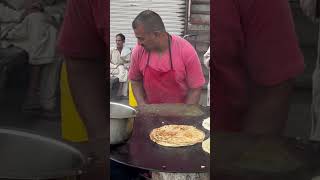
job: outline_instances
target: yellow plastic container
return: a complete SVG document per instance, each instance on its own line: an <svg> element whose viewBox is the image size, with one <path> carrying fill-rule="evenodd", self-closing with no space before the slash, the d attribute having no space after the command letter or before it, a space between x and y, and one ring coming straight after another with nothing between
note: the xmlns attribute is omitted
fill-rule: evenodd
<svg viewBox="0 0 320 180"><path fill-rule="evenodd" d="M135 98L133 92L130 80L129 82L129 105L133 107L136 107L137 105L137 103Z"/></svg>
<svg viewBox="0 0 320 180"><path fill-rule="evenodd" d="M62 137L66 140L68 140L74 142L80 142L87 141L88 139L86 128L79 114L76 109L70 90L68 80L67 71L65 63L63 63L61 71L60 87L61 93L61 109Z"/></svg>

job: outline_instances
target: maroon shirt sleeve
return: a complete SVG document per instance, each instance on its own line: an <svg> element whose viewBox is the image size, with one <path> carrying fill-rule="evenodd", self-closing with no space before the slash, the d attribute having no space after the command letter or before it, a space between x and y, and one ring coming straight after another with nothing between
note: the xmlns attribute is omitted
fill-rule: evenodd
<svg viewBox="0 0 320 180"><path fill-rule="evenodd" d="M240 7L240 17L244 33L245 43L244 57L242 60L248 69L250 78L259 85L266 86L273 86L289 79L294 78L298 75L303 72L304 66L303 57L299 47L294 28L293 21L289 5L288 0L238 0Z"/></svg>
<svg viewBox="0 0 320 180"><path fill-rule="evenodd" d="M58 51L65 56L77 58L106 58L106 45L104 41L106 38L104 37L106 33L102 31L104 31L104 21L106 22L104 11L107 12L103 5L104 1L100 0L68 0L62 28L59 37L58 47Z"/></svg>

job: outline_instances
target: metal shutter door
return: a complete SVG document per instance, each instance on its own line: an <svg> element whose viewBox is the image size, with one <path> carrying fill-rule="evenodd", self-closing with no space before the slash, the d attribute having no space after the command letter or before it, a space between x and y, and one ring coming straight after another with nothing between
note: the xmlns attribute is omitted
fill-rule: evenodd
<svg viewBox="0 0 320 180"><path fill-rule="evenodd" d="M131 24L134 19L141 11L149 9L154 11L159 14L162 18L164 22L166 30L171 34L182 35L184 31L185 20L186 6L185 0L124 0L110 0L110 43L111 47L115 46L115 35L119 33L123 33L126 38L126 46L132 48L134 47L137 42L132 29Z"/></svg>

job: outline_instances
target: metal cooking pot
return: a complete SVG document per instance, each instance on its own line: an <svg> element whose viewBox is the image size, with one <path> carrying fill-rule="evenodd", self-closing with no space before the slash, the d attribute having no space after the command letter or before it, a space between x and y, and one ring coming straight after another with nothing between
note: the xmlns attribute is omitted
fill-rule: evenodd
<svg viewBox="0 0 320 180"><path fill-rule="evenodd" d="M110 144L113 145L123 143L127 141L131 136L133 128L133 123L137 113L135 109L129 106L118 103L112 102L110 102Z"/></svg>

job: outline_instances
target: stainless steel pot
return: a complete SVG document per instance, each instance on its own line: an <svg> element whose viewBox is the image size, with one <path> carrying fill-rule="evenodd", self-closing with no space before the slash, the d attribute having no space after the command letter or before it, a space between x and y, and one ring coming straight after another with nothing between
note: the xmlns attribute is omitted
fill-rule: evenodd
<svg viewBox="0 0 320 180"><path fill-rule="evenodd" d="M123 143L127 141L131 136L133 128L133 123L137 113L135 109L129 106L118 103L112 102L110 102L110 144L113 145Z"/></svg>

